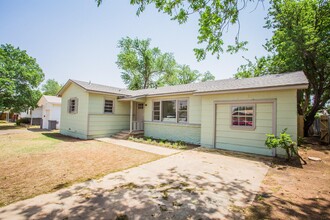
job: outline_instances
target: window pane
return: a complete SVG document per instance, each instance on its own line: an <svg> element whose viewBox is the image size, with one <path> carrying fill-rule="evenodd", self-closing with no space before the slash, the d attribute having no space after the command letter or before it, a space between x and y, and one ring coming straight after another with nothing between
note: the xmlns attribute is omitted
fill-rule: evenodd
<svg viewBox="0 0 330 220"><path fill-rule="evenodd" d="M238 124L238 117L233 117L232 120L232 125L237 126Z"/></svg>
<svg viewBox="0 0 330 220"><path fill-rule="evenodd" d="M236 107L232 107L232 115L238 115L238 107L234 106Z"/></svg>
<svg viewBox="0 0 330 220"><path fill-rule="evenodd" d="M176 122L176 101L162 101L162 118L164 122Z"/></svg>
<svg viewBox="0 0 330 220"><path fill-rule="evenodd" d="M182 101L178 101L178 110L187 110L187 100L180 100Z"/></svg>
<svg viewBox="0 0 330 220"><path fill-rule="evenodd" d="M232 109L232 124L233 126L244 127L252 127L254 126L253 122L254 112L254 107L252 106L233 106Z"/></svg>
<svg viewBox="0 0 330 220"><path fill-rule="evenodd" d="M104 111L106 113L113 113L113 101L111 100L105 100Z"/></svg>
<svg viewBox="0 0 330 220"><path fill-rule="evenodd" d="M253 126L253 117L246 117L246 126Z"/></svg>
<svg viewBox="0 0 330 220"><path fill-rule="evenodd" d="M153 114L153 120L158 121L160 120L160 112L158 111L154 111Z"/></svg>
<svg viewBox="0 0 330 220"><path fill-rule="evenodd" d="M160 109L160 102L154 102L153 105L153 110L155 111L159 111Z"/></svg>
<svg viewBox="0 0 330 220"><path fill-rule="evenodd" d="M180 111L178 112L179 116L179 120L177 121L182 122L187 122L188 121L187 118L187 111Z"/></svg>

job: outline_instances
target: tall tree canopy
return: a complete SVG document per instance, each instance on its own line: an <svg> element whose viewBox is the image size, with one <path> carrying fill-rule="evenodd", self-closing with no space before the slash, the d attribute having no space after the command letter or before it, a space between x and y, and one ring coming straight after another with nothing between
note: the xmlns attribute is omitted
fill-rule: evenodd
<svg viewBox="0 0 330 220"><path fill-rule="evenodd" d="M189 66L185 65L178 65L175 60L173 55L169 53L162 53L160 49L156 47L151 49L150 44L150 39L145 40L133 39L127 37L120 40L118 44L120 51L117 58L117 64L119 68L123 70L121 76L124 82L128 87L128 88L133 90L151 88L169 85L184 84L204 80L214 80L214 76L210 73L201 74L196 70L191 70Z"/></svg>
<svg viewBox="0 0 330 220"><path fill-rule="evenodd" d="M250 77L269 74L289 72L292 71L303 70L309 81L309 88L298 95L298 113L305 115L305 135L308 135L308 130L314 120L315 114L330 100L330 15L330 2L327 0L273 0L272 6L269 10L266 26L274 30L274 36L266 43L265 47L270 54L269 56L258 58L253 62L249 60L247 64L240 67L236 76L237 78Z"/></svg>
<svg viewBox="0 0 330 220"><path fill-rule="evenodd" d="M219 58L221 54L224 50L228 52L236 52L240 49L245 49L246 41L241 41L239 38L239 22L238 15L241 10L244 9L249 1L245 0L241 1L233 0L166 0L168 1L160 0L131 0L129 4L138 6L137 15L140 15L145 9L147 5L154 5L158 11L166 14L170 16L172 20L176 20L180 24L186 23L191 15L196 14L199 18L199 33L197 37L199 44L204 46L194 49L197 60L204 60L208 51L213 55L215 55ZM237 33L234 44L224 47L223 34L228 26L237 24ZM98 7L104 0L96 0Z"/></svg>
<svg viewBox="0 0 330 220"><path fill-rule="evenodd" d="M0 46L0 111L7 110L20 111L28 109L30 107L35 107L41 95L41 93L37 88L44 78L44 74L42 70L37 63L35 59L28 55L25 51L15 47L9 44L5 44Z"/></svg>
<svg viewBox="0 0 330 220"><path fill-rule="evenodd" d="M42 90L44 95L49 95L54 96L58 93L62 86L54 79L48 79L45 84L42 85L42 89L40 90Z"/></svg>

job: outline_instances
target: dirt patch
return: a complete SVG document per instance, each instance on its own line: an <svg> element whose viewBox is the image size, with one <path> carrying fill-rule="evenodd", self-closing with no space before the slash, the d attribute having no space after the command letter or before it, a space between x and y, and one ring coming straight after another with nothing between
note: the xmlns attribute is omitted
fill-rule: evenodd
<svg viewBox="0 0 330 220"><path fill-rule="evenodd" d="M29 132L27 133L3 135L0 140L0 192L0 207L13 202L66 187L74 183L100 177L106 174L136 166L151 161L161 158L161 156L154 154L123 147L116 145L92 140L84 141L63 136L57 133L49 132Z"/></svg>
<svg viewBox="0 0 330 220"><path fill-rule="evenodd" d="M303 165L297 160L293 161L289 164L282 160L278 159L274 160L273 164L263 182L261 187L261 191L256 197L253 205L244 211L247 219L330 219L330 146L322 146L312 139L308 139L308 143L303 145L299 152L302 157L307 161L308 165ZM310 156L318 157L323 160L320 162L313 161L306 159Z"/></svg>

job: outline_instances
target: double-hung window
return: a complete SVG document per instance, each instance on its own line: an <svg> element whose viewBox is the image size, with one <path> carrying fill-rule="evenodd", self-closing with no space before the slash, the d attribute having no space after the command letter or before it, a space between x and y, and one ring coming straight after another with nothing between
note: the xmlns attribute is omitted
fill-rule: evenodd
<svg viewBox="0 0 330 220"><path fill-rule="evenodd" d="M105 100L104 105L104 113L113 113L114 108L113 101L114 100Z"/></svg>
<svg viewBox="0 0 330 220"><path fill-rule="evenodd" d="M255 105L234 105L236 106L232 106L231 119L231 124L233 128L241 128L254 129L255 127Z"/></svg>
<svg viewBox="0 0 330 220"><path fill-rule="evenodd" d="M179 124L180 122L184 123L188 122L188 107L187 103L188 104L187 100L178 100L178 120Z"/></svg>
<svg viewBox="0 0 330 220"><path fill-rule="evenodd" d="M187 123L188 121L188 101L186 100L166 100L162 101L154 101L153 103L153 107L152 120L154 121L158 121L174 123Z"/></svg>
<svg viewBox="0 0 330 220"><path fill-rule="evenodd" d="M152 112L153 116L152 117L153 121L160 121L160 101L156 101L154 102L153 103L153 114Z"/></svg>

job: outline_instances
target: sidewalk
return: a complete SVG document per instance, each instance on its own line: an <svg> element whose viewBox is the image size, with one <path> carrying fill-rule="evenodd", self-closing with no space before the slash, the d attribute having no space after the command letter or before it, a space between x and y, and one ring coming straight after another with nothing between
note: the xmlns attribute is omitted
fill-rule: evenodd
<svg viewBox="0 0 330 220"><path fill-rule="evenodd" d="M120 145L126 147L143 151L160 155L168 156L169 155L175 154L181 152L181 150L173 149L162 147L147 144L132 142L134 141L122 140L110 138L97 138L96 140L113 144Z"/></svg>

